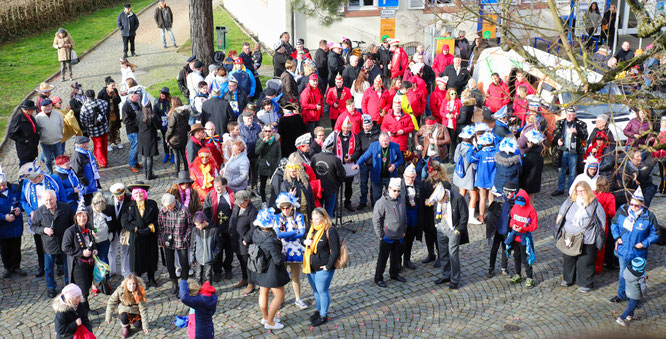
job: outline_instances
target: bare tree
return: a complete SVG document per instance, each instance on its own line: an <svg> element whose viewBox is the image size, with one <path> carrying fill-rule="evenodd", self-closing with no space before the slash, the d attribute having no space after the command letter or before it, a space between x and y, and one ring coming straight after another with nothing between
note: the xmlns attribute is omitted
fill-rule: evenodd
<svg viewBox="0 0 666 339"><path fill-rule="evenodd" d="M190 32L192 47L192 52L197 58L199 60L206 64L212 63L213 59L212 55L214 51L213 41L213 17L212 0L190 0L189 10L190 24Z"/></svg>

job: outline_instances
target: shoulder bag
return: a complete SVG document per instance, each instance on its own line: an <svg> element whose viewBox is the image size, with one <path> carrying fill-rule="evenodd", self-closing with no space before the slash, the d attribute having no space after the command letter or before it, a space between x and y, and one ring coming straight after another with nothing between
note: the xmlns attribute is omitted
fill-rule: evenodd
<svg viewBox="0 0 666 339"><path fill-rule="evenodd" d="M568 256L577 256L581 254L585 231L589 229L593 224L596 219L596 206L594 207L594 213L591 217L589 222L582 232L575 234L567 234L564 229L561 230L560 237L557 239L556 246L562 253ZM566 211L563 217L566 218ZM598 202L594 201L598 204ZM561 227L563 227L563 223Z"/></svg>
<svg viewBox="0 0 666 339"><path fill-rule="evenodd" d="M342 239L340 243L339 255L334 265L335 269L340 269L344 268L348 265L349 257L349 251L347 246L346 245L345 239ZM327 241L328 239L328 231L327 229L326 233Z"/></svg>

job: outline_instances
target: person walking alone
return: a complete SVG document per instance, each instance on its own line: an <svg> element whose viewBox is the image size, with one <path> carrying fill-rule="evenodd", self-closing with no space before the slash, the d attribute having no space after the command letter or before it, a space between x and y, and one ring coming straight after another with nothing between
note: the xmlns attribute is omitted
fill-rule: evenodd
<svg viewBox="0 0 666 339"><path fill-rule="evenodd" d="M173 44L173 47L178 48L175 38L172 31L173 15L170 7L167 5L165 0L160 0L155 10L154 14L154 18L159 29L162 43L164 48L167 48L166 38L165 35L167 31Z"/></svg>
<svg viewBox="0 0 666 339"><path fill-rule="evenodd" d="M135 52L135 41L136 31L139 26L139 20L136 14L132 12L130 4L125 4L123 12L118 15L117 22L117 28L121 31L121 35L123 40L123 58L127 58L128 44L130 45L131 56L138 56Z"/></svg>

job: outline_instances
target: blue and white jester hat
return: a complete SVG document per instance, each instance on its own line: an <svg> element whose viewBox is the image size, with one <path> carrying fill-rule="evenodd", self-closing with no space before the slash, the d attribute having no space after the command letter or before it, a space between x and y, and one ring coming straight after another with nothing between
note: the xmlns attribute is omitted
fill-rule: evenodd
<svg viewBox="0 0 666 339"><path fill-rule="evenodd" d="M493 115L493 118L496 119L500 119L506 117L508 113L507 110L507 105L505 105L497 110Z"/></svg>
<svg viewBox="0 0 666 339"><path fill-rule="evenodd" d="M490 132L486 132L478 138L478 144L483 145L489 145L493 144L494 137L492 133Z"/></svg>
<svg viewBox="0 0 666 339"><path fill-rule="evenodd" d="M467 125L469 126L465 126L459 135L460 139L461 138L467 139L472 138L475 133L475 127L471 125Z"/></svg>
<svg viewBox="0 0 666 339"><path fill-rule="evenodd" d="M499 151L514 154L518 147L518 145L515 138L511 136L506 136L508 137L503 138L500 143L499 146Z"/></svg>
<svg viewBox="0 0 666 339"><path fill-rule="evenodd" d="M258 213L256 218L254 221L254 225L258 227L265 228L272 228L275 220L275 209L273 208L265 208L258 211Z"/></svg>
<svg viewBox="0 0 666 339"><path fill-rule="evenodd" d="M528 131L527 131L525 135L526 138L528 142L530 142L534 144L540 144L544 139L544 137L542 133L536 129L532 129Z"/></svg>

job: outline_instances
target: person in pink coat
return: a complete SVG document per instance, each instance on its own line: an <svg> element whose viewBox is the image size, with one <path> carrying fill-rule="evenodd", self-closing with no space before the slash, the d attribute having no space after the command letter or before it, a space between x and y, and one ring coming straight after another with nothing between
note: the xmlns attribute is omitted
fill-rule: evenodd
<svg viewBox="0 0 666 339"><path fill-rule="evenodd" d="M362 113L371 116L373 122L377 125L381 125L386 109L390 102L389 91L384 88L382 76L378 74L373 82L373 86L365 91L362 100Z"/></svg>
<svg viewBox="0 0 666 339"><path fill-rule="evenodd" d="M395 39L390 41L390 50L393 54L391 61L389 64L390 73L392 79L398 77L403 77L404 73L408 66L409 58L406 52L399 45L400 41Z"/></svg>
<svg viewBox="0 0 666 339"><path fill-rule="evenodd" d="M433 62L432 68L436 75L437 76L441 76L440 75L448 65L452 65L454 57L450 52L450 46L445 44L442 48L442 53L438 54L435 58Z"/></svg>
<svg viewBox="0 0 666 339"><path fill-rule="evenodd" d="M304 121L308 127L310 133L313 133L315 127L318 126L323 113L323 101L322 94L318 86L318 74L311 74L309 77L309 82L305 89L302 92L300 96L300 101L302 109L301 115L302 115Z"/></svg>

